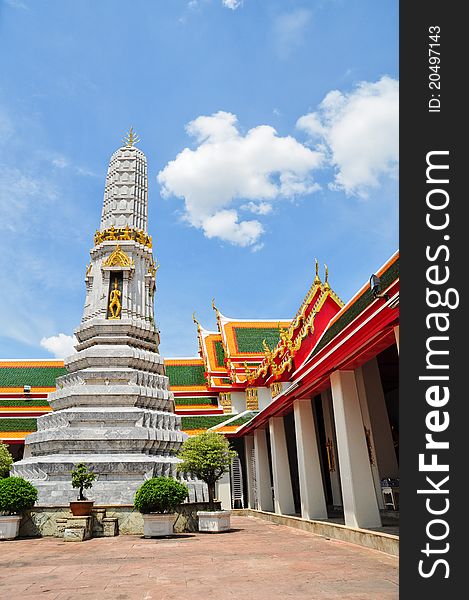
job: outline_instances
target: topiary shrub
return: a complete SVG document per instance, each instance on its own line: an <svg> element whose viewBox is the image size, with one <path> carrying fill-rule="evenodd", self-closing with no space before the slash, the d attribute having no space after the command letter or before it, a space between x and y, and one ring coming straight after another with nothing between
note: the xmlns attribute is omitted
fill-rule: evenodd
<svg viewBox="0 0 469 600"><path fill-rule="evenodd" d="M182 462L177 465L177 469L184 473L189 473L207 483L209 495L209 505L211 511L215 510L214 500L215 496L215 484L225 473L229 471L231 463L236 456L236 452L230 449L229 442L225 436L211 431L207 431L198 435L187 438L182 445L178 455Z"/></svg>
<svg viewBox="0 0 469 600"><path fill-rule="evenodd" d="M86 498L83 493L83 489L90 489L92 486L96 476L93 472L88 469L84 463L76 464L71 472L72 480L72 487L80 490L79 492L77 500L81 501L86 500Z"/></svg>
<svg viewBox="0 0 469 600"><path fill-rule="evenodd" d="M179 505L188 497L188 489L186 485L181 483L172 477L165 477L162 476L150 479L143 483L137 491L134 500L134 507L140 512L145 514L152 513L173 513L178 505Z"/></svg>
<svg viewBox="0 0 469 600"><path fill-rule="evenodd" d="M0 478L8 477L11 466L13 462L13 458L9 451L7 446L2 442L0 442Z"/></svg>
<svg viewBox="0 0 469 600"><path fill-rule="evenodd" d="M8 477L0 480L0 513L9 515L21 513L33 507L37 499L38 492L36 488L28 481L20 477Z"/></svg>

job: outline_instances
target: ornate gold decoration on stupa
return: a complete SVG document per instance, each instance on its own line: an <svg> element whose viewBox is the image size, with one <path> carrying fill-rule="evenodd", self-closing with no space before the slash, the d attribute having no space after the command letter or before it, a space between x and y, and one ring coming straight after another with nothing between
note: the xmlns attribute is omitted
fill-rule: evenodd
<svg viewBox="0 0 469 600"><path fill-rule="evenodd" d="M120 299L121 293L118 287L118 282L117 277L114 281L114 289L111 291L110 296L109 310L110 314L109 319L113 320L120 319L121 308L121 304Z"/></svg>
<svg viewBox="0 0 469 600"><path fill-rule="evenodd" d="M124 142L127 147L132 147L132 146L140 141L140 139L137 134L134 133L132 125L129 131L125 137L123 139Z"/></svg>
<svg viewBox="0 0 469 600"><path fill-rule="evenodd" d="M159 268L160 268L160 264L158 263L155 264L154 260L153 262L152 260L148 269L148 274L149 274L154 277L156 276L156 273Z"/></svg>
<svg viewBox="0 0 469 600"><path fill-rule="evenodd" d="M128 255L120 248L119 244L117 244L115 249L103 264L103 266L108 267L120 266L123 267L128 267L132 266L132 262Z"/></svg>
<svg viewBox="0 0 469 600"><path fill-rule="evenodd" d="M131 228L128 225L124 228L116 228L113 226L102 231L96 230L94 241L95 245L98 245L105 241L117 241L115 240L124 241L133 240L149 248L152 248L152 236L148 235L142 230Z"/></svg>

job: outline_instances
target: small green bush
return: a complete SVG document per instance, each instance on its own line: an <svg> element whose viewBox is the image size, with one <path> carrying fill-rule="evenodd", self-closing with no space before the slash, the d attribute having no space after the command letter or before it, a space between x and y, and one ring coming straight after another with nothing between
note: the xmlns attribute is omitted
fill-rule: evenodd
<svg viewBox="0 0 469 600"><path fill-rule="evenodd" d="M186 485L181 483L172 477L165 477L162 476L150 479L143 483L141 487L137 490L134 501L135 508L140 512L145 514L150 513L171 513L175 511L176 507L182 503L188 496L188 489Z"/></svg>
<svg viewBox="0 0 469 600"><path fill-rule="evenodd" d="M33 507L37 499L38 492L34 486L28 481L20 477L9 477L0 480L0 512L8 515L21 513Z"/></svg>
<svg viewBox="0 0 469 600"><path fill-rule="evenodd" d="M0 442L0 478L8 477L11 466L13 462L13 458L9 451L7 446L2 442Z"/></svg>

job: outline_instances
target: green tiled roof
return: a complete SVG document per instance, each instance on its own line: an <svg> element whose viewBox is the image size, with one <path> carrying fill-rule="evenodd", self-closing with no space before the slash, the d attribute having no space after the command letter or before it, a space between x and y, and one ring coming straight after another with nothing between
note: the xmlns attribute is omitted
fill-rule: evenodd
<svg viewBox="0 0 469 600"><path fill-rule="evenodd" d="M36 431L36 418L0 418L0 431L30 431L28 432Z"/></svg>
<svg viewBox="0 0 469 600"><path fill-rule="evenodd" d="M66 367L60 367L52 366L50 367L4 367L0 368L0 387L22 387L25 385L29 385L33 387L55 387L56 378L67 373Z"/></svg>
<svg viewBox="0 0 469 600"><path fill-rule="evenodd" d="M223 367L225 366L224 359L225 359L225 355L223 345L221 341L214 341L216 357L217 366L219 367Z"/></svg>
<svg viewBox="0 0 469 600"><path fill-rule="evenodd" d="M176 406L193 405L199 405L218 406L218 397L175 397L175 402Z"/></svg>
<svg viewBox="0 0 469 600"><path fill-rule="evenodd" d="M182 430L203 429L207 429L216 425L230 418L231 415L222 414L224 415L198 416L188 417L181 417L182 425Z"/></svg>
<svg viewBox="0 0 469 600"><path fill-rule="evenodd" d="M22 398L18 398L10 399L0 398L0 407L32 407L30 408L39 407L48 407L49 405L47 399L37 398L31 398L30 400L26 400Z"/></svg>
<svg viewBox="0 0 469 600"><path fill-rule="evenodd" d="M325 333L314 350L312 357L317 353L350 323L374 301L374 297L369 287L344 313ZM397 259L380 277L383 290L385 289L394 281L399 277L399 259Z"/></svg>
<svg viewBox="0 0 469 600"><path fill-rule="evenodd" d="M234 329L239 353L264 353L263 340L265 339L268 346L272 349L277 346L280 338L280 333L278 327L266 328L246 328L238 327Z"/></svg>
<svg viewBox="0 0 469 600"><path fill-rule="evenodd" d="M242 415L238 418L234 420L227 423L227 426L240 426L246 423L252 419L257 415L259 411L250 411L249 413Z"/></svg>
<svg viewBox="0 0 469 600"><path fill-rule="evenodd" d="M205 385L206 381L204 376L205 370L204 365L166 365L166 373L169 379L170 386L198 386Z"/></svg>

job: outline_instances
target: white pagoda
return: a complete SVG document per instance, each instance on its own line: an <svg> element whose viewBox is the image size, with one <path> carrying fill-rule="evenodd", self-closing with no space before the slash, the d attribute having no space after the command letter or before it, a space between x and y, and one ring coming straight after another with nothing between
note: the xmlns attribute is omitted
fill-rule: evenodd
<svg viewBox="0 0 469 600"><path fill-rule="evenodd" d="M57 379L56 391L50 394L48 400L53 410L37 420L37 431L26 437L24 459L14 464L14 474L29 479L39 490L38 505L61 505L75 499L77 491L72 488L70 472L75 464L83 462L96 473L97 479L87 496L99 504L132 504L135 492L144 480L157 475L176 475L176 453L186 436L181 430L180 417L175 414L173 394L169 390L163 359L159 353L159 333L154 321L155 278L157 269L152 252L152 240L147 231L147 164L145 154L134 145L138 140L131 128L124 145L113 154L108 168L100 229L95 234L90 263L86 270L86 298L81 324L75 333L78 340L76 353L64 360L68 373ZM203 500L202 483L193 482L190 486L191 501Z"/></svg>

